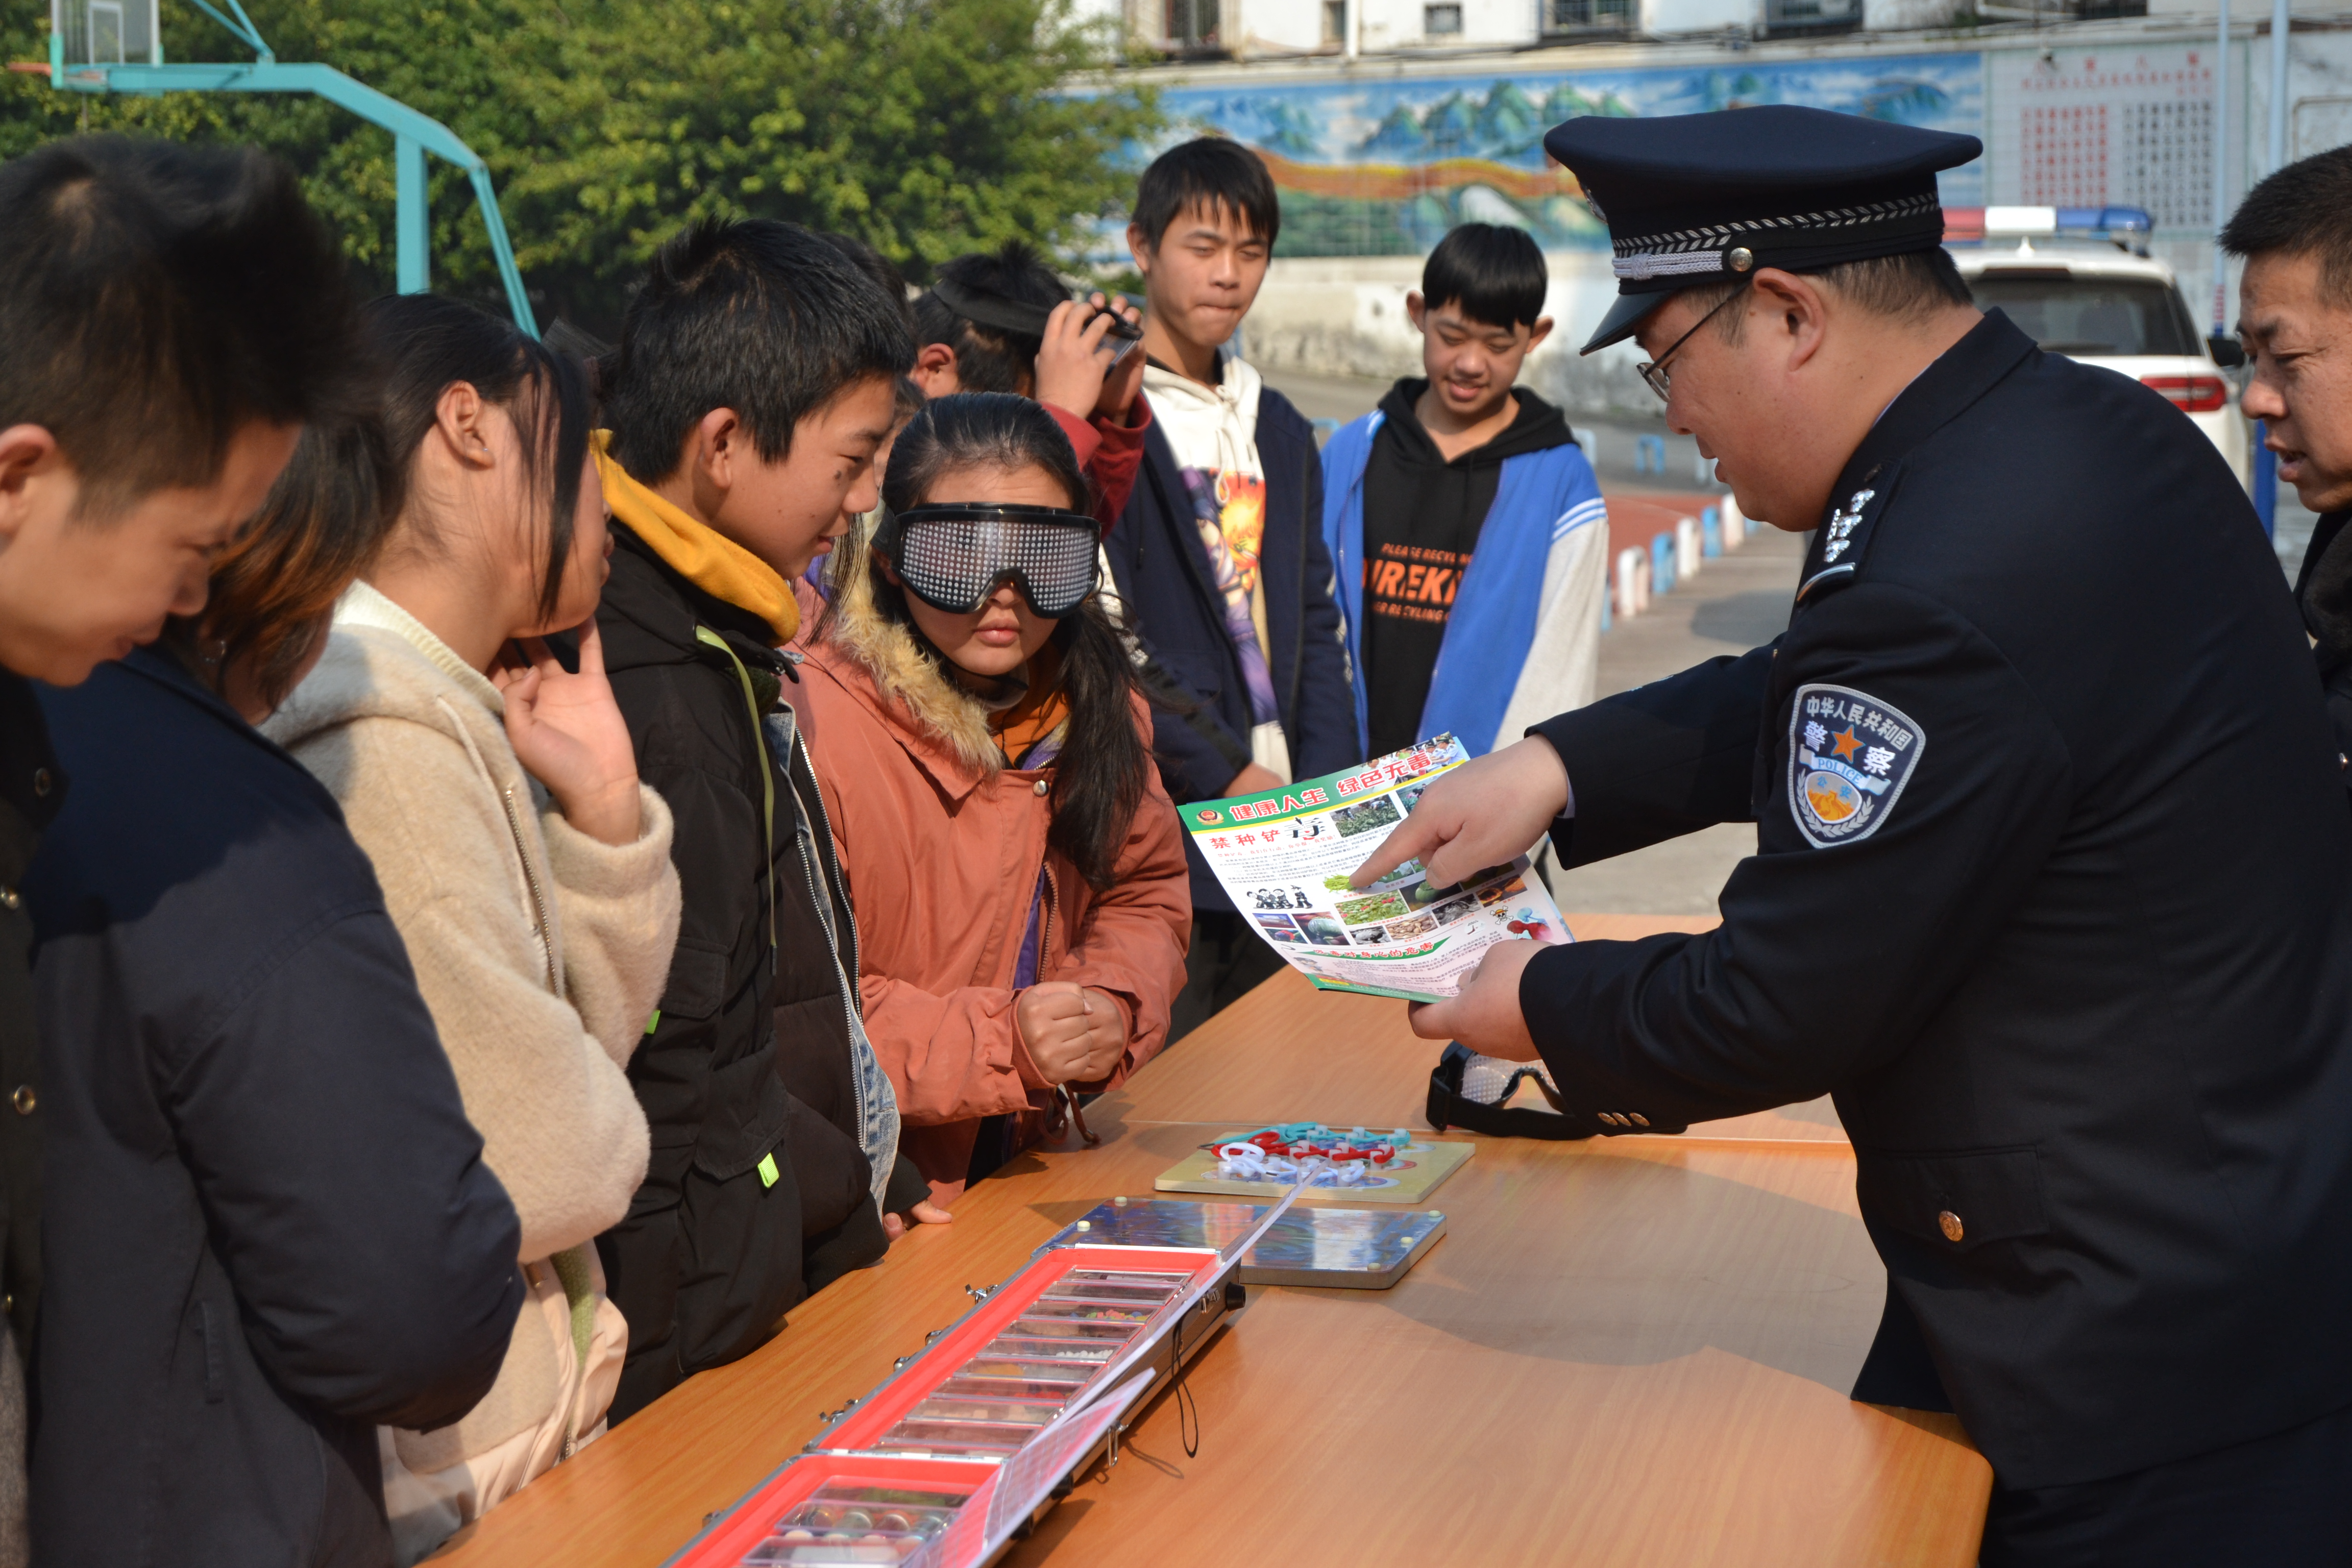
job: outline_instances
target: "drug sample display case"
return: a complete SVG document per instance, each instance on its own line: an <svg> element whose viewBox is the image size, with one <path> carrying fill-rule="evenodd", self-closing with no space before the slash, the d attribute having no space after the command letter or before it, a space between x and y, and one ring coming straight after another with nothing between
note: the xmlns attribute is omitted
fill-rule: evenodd
<svg viewBox="0 0 2352 1568"><path fill-rule="evenodd" d="M1115 1441L1116 1426L1165 1386L1247 1302L1239 1277L1241 1247L1079 1245L1048 1249L996 1288L972 1290L979 1303L867 1394L850 1403L806 1448L670 1559L669 1568L845 1568L852 1564L905 1564L908 1568L982 1568L1034 1523Z"/></svg>
<svg viewBox="0 0 2352 1568"><path fill-rule="evenodd" d="M816 1451L918 1453L982 1459L1008 1458L1056 1415L1136 1369L1155 1369L1141 1396L1147 1402L1246 1304L1236 1257L1229 1259L1213 1247L1076 1246L1048 1249L993 1289L972 1292L981 1302L887 1381L850 1406L810 1445Z"/></svg>

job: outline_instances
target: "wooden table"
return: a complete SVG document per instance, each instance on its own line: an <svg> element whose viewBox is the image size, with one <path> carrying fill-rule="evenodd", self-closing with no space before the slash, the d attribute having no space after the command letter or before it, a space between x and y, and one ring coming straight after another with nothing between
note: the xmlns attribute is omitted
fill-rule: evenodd
<svg viewBox="0 0 2352 1568"><path fill-rule="evenodd" d="M1010 1559L1020 1564L1973 1564L1990 1472L1952 1418L1854 1405L1845 1395L1878 1321L1885 1278L1855 1211L1852 1154L1825 1102L1706 1125L1696 1134L1555 1143L1479 1139L1475 1156L1433 1194L1450 1230L1389 1292L1253 1288L1251 1306L1190 1372L1202 1425L1198 1457L1184 1455L1173 1402L1162 1397L1132 1429L1118 1468L1086 1481ZM1149 1194L1155 1174L1216 1133L1275 1119L1418 1127L1434 1047L1410 1035L1402 1003L1319 994L1286 972L1087 1110L1103 1146L1036 1151L966 1195L951 1226L919 1227L876 1266L804 1302L778 1338L741 1363L695 1378L496 1510L439 1560L464 1567L656 1565L819 1430L818 1414L865 1392L971 1304L961 1289L1004 1279L1057 1228L1114 1194ZM1571 915L1581 940L1703 928L1709 921Z"/></svg>

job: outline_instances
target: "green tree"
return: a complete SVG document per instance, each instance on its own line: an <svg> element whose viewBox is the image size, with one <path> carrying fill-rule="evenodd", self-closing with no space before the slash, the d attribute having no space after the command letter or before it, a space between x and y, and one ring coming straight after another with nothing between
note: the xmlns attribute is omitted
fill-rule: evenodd
<svg viewBox="0 0 2352 1568"><path fill-rule="evenodd" d="M524 275L544 320L560 314L610 332L651 251L689 219L775 216L858 235L919 280L948 257L1019 236L1063 250L1122 207L1132 180L1121 153L1160 122L1148 89L1069 87L1116 61L1108 32L1073 22L1069 0L254 0L247 9L283 60L320 59L444 121L488 162ZM15 76L0 92L0 155L83 128L255 142L289 158L357 264L382 288L392 279L394 197L391 137L322 102L278 95L176 94L152 99L55 92L40 77ZM435 287L491 302L499 298L488 241L463 177L436 163L432 205ZM166 53L177 59L242 58L230 37L180 0L164 0ZM47 5L0 0L0 39L15 60L46 58Z"/></svg>

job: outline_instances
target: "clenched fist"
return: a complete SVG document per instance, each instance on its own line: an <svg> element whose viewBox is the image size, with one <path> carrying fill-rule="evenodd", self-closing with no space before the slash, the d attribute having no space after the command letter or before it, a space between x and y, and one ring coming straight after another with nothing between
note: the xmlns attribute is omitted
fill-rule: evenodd
<svg viewBox="0 0 2352 1568"><path fill-rule="evenodd" d="M1128 1041L1120 1010L1107 994L1065 982L1045 982L1023 990L1016 1004L1015 1020L1022 1042L1035 1067L1049 1084L1097 1081L1109 1076L1122 1058Z"/></svg>

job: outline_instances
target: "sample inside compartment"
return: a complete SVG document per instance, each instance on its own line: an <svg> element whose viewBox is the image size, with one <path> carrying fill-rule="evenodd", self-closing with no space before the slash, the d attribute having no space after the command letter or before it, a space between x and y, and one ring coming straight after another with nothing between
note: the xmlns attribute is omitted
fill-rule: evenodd
<svg viewBox="0 0 2352 1568"><path fill-rule="evenodd" d="M794 1460L675 1561L675 1568L849 1568L853 1565L901 1563L948 1530L957 1512L988 1477L989 1468L969 1463L907 1458L815 1456Z"/></svg>
<svg viewBox="0 0 2352 1568"><path fill-rule="evenodd" d="M952 1335L821 1441L826 1448L909 1450L997 1460L1013 1453L1092 1384L1113 1359L1150 1331L1202 1272L1223 1266L1216 1255L1187 1250L1118 1251L1079 1247L1049 1254L1007 1281Z"/></svg>

